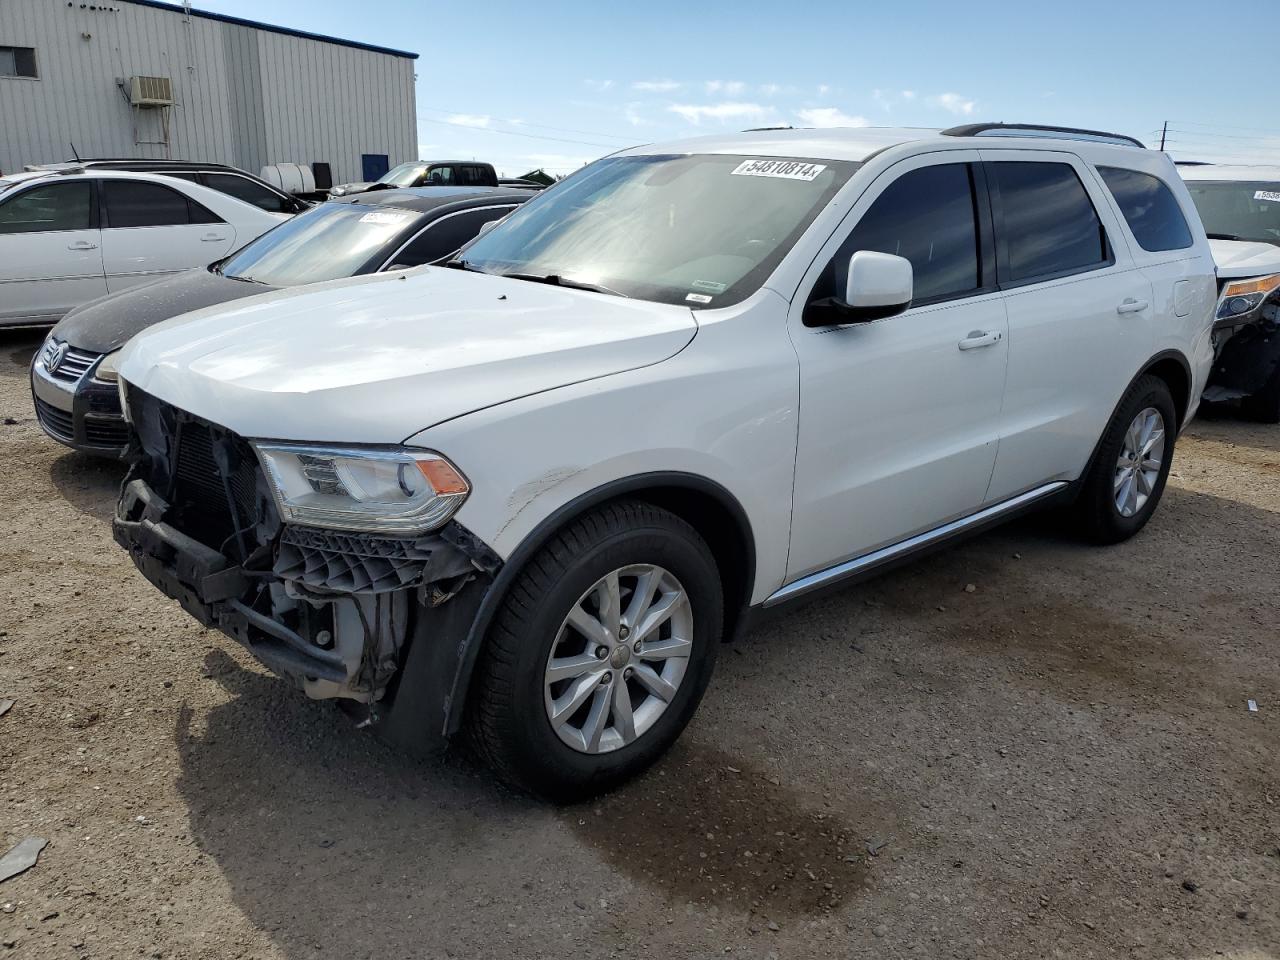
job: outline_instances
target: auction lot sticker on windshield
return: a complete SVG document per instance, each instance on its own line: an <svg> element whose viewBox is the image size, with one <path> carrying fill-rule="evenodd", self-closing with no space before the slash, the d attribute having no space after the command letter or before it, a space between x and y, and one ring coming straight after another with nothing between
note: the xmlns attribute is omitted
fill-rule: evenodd
<svg viewBox="0 0 1280 960"><path fill-rule="evenodd" d="M794 160L772 160L758 159L745 161L732 171L733 175L768 177L806 181L813 181L827 166Z"/></svg>
<svg viewBox="0 0 1280 960"><path fill-rule="evenodd" d="M359 222L366 223L372 223L396 225L403 223L413 218L413 214L385 210L383 211L374 211L366 213L361 217Z"/></svg>
<svg viewBox="0 0 1280 960"><path fill-rule="evenodd" d="M1257 190L1254 195L1254 200L1263 200L1273 202L1280 202L1280 192Z"/></svg>

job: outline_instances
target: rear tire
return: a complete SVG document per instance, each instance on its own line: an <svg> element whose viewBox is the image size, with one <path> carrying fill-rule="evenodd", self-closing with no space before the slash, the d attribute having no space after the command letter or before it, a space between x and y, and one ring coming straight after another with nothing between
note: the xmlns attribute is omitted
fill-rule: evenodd
<svg viewBox="0 0 1280 960"><path fill-rule="evenodd" d="M710 680L723 623L723 591L714 558L700 535L678 516L643 502L624 501L603 506L570 523L525 564L511 587L489 633L478 671L470 723L473 741L496 775L514 786L556 802L572 802L606 791L644 770L666 750L689 722Z"/></svg>
<svg viewBox="0 0 1280 960"><path fill-rule="evenodd" d="M1073 509L1077 520L1088 539L1099 544L1114 544L1130 538L1146 525L1161 499L1171 465L1178 426L1176 409L1168 385L1157 377L1144 374L1126 393L1107 426Z"/></svg>

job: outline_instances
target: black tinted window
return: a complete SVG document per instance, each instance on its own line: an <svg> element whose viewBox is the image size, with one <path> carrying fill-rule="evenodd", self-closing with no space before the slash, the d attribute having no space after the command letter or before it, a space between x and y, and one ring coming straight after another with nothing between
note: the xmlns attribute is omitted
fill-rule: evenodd
<svg viewBox="0 0 1280 960"><path fill-rule="evenodd" d="M501 219L514 208L510 206L463 212L446 217L431 225L396 256L393 265L408 266L417 266L442 260L454 253L478 234L482 226L489 221Z"/></svg>
<svg viewBox="0 0 1280 960"><path fill-rule="evenodd" d="M460 186L489 186L494 185L495 179L486 168L475 166L462 166L457 169L457 181Z"/></svg>
<svg viewBox="0 0 1280 960"><path fill-rule="evenodd" d="M1006 161L987 164L987 168L998 191L1003 218L1000 242L1005 250L1010 280L1017 281L1076 272L1110 261L1104 230L1087 192L1072 167L1064 163Z"/></svg>
<svg viewBox="0 0 1280 960"><path fill-rule="evenodd" d="M242 200L269 212L282 213L293 213L293 206L286 198L247 178L233 174L207 173L202 175L206 186Z"/></svg>
<svg viewBox="0 0 1280 960"><path fill-rule="evenodd" d="M1153 252L1184 249L1193 245L1192 235L1175 197L1167 185L1155 176L1123 168L1099 167L1099 171L1116 200L1139 245L1145 250Z"/></svg>
<svg viewBox="0 0 1280 960"><path fill-rule="evenodd" d="M902 256L912 262L914 277L914 302L959 295L981 286L978 235L970 172L967 164L947 164L927 167L905 173L886 188L858 222L821 282L815 296L833 296L837 291L835 276L843 276L853 253L863 249Z"/></svg>
<svg viewBox="0 0 1280 960"><path fill-rule="evenodd" d="M60 183L36 187L18 194L0 204L0 234L8 234L89 229L91 224L92 187L90 181L82 180L74 183Z"/></svg>
<svg viewBox="0 0 1280 960"><path fill-rule="evenodd" d="M450 166L444 166L440 167L431 167L423 184L425 185L451 185L455 184L454 169Z"/></svg>
<svg viewBox="0 0 1280 960"><path fill-rule="evenodd" d="M106 226L114 228L158 226L218 222L218 218L209 211L177 191L156 183L127 180L102 180L107 218Z"/></svg>

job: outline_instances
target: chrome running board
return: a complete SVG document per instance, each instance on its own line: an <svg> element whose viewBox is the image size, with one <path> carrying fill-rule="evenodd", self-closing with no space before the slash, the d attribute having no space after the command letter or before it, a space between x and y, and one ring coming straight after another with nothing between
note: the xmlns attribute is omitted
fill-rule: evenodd
<svg viewBox="0 0 1280 960"><path fill-rule="evenodd" d="M908 539L806 576L784 586L764 600L763 606L767 608L837 582L871 572L896 560L995 521L1007 514L1028 506L1067 487L1066 480L1050 483Z"/></svg>

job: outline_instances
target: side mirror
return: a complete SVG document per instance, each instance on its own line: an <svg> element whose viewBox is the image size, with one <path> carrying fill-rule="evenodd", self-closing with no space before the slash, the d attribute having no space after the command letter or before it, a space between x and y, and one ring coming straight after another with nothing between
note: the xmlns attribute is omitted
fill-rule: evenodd
<svg viewBox="0 0 1280 960"><path fill-rule="evenodd" d="M908 309L913 297L913 267L907 259L894 255L871 251L856 251L850 259L842 290L834 297L812 302L805 316L806 325L817 326L867 322L897 315Z"/></svg>
<svg viewBox="0 0 1280 960"><path fill-rule="evenodd" d="M477 234L477 238L485 235L503 221L500 217L499 219L488 221L482 224Z"/></svg>

